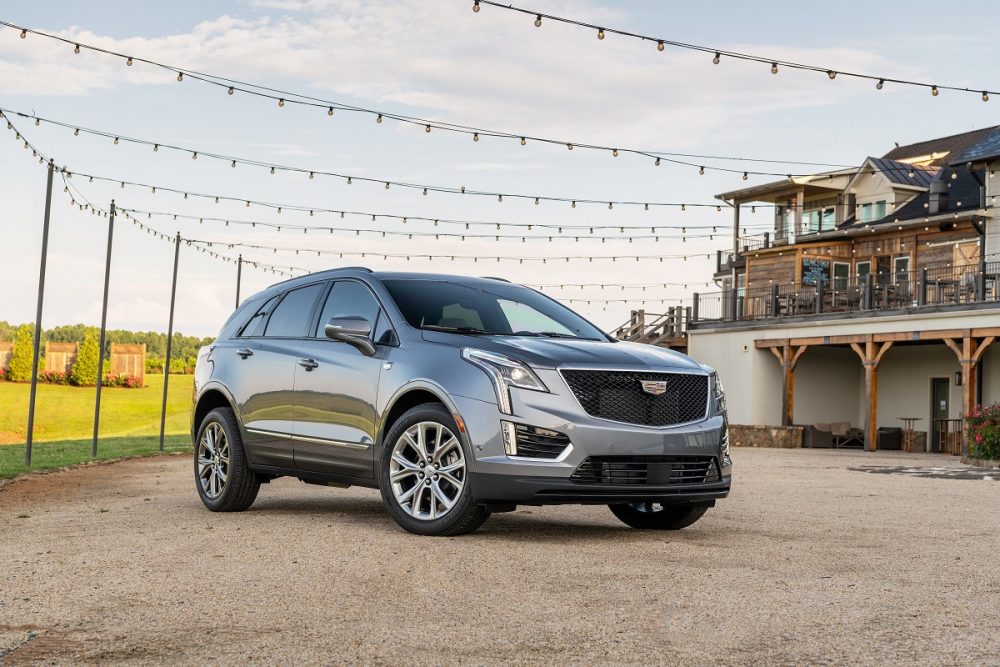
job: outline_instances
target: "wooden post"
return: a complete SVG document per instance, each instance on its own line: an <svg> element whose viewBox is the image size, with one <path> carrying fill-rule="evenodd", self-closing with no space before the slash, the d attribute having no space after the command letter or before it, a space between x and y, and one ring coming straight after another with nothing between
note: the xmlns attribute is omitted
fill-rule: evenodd
<svg viewBox="0 0 1000 667"><path fill-rule="evenodd" d="M858 343L851 343L851 347L862 361L865 370L866 408L864 429L865 433L865 451L873 451L877 450L877 401L878 367L884 356L893 345L892 341L885 342L880 345L875 343L873 336L868 335L863 347Z"/></svg>
<svg viewBox="0 0 1000 667"><path fill-rule="evenodd" d="M944 343L956 354L961 368L962 378L962 416L964 417L972 413L977 405L978 366L986 349L995 341L995 336L988 336L981 339L972 338L971 331L966 330L960 342L956 339L943 339ZM960 429L962 441L962 451L967 452L968 444L964 429Z"/></svg>
<svg viewBox="0 0 1000 667"><path fill-rule="evenodd" d="M802 345L797 348L792 346L787 338L782 347L770 347L771 351L778 360L783 372L782 415L782 426L791 426L794 421L794 397L795 369L802 354L808 349L808 345Z"/></svg>

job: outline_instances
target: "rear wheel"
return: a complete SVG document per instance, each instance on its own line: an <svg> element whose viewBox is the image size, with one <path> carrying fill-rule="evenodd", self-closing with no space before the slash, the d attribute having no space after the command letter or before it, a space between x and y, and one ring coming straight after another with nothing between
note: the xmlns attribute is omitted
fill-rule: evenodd
<svg viewBox="0 0 1000 667"><path fill-rule="evenodd" d="M465 452L457 435L458 429L451 414L441 405L429 404L411 408L392 426L386 436L379 471L380 491L386 506L395 521L408 532L424 535L445 536L458 535L474 531L488 518L489 512L482 506L474 503L470 486Z"/></svg>
<svg viewBox="0 0 1000 667"><path fill-rule="evenodd" d="M249 468L237 421L232 410L228 408L216 408L207 414L199 429L195 447L194 470L197 490L204 505L210 510L220 512L231 512L247 510L253 503L259 490L260 483L255 474Z"/></svg>
<svg viewBox="0 0 1000 667"><path fill-rule="evenodd" d="M698 506L682 505L678 506L666 505L655 502L641 502L637 503L615 504L608 505L613 514L624 523L631 527L639 529L666 530L678 530L691 525L703 516L707 510L708 506Z"/></svg>

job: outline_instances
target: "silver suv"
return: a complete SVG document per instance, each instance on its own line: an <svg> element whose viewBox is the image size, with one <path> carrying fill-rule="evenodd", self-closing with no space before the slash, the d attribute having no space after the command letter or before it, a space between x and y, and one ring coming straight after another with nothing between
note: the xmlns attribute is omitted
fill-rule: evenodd
<svg viewBox="0 0 1000 667"><path fill-rule="evenodd" d="M247 299L228 320L215 342L200 351L196 372L192 429L196 486L204 505L212 511L241 511L252 506L261 484L286 475L317 485L377 487L391 516L406 530L425 535L456 535L476 530L492 512L513 511L517 506L562 503L607 504L618 519L635 528L672 530L691 525L730 490L731 473L724 392L714 371L679 353L647 345L616 341L574 312L537 291L499 279L384 272L350 268L320 272L277 284Z"/></svg>

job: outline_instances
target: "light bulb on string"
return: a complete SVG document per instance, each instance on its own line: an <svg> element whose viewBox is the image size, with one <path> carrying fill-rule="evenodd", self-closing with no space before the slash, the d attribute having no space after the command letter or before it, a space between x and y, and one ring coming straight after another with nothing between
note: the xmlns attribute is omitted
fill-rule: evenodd
<svg viewBox="0 0 1000 667"><path fill-rule="evenodd" d="M74 48L74 53L76 54L80 54L81 48L79 44L76 44Z"/></svg>
<svg viewBox="0 0 1000 667"><path fill-rule="evenodd" d="M661 39L657 44L657 50L661 52L665 50L665 44Z"/></svg>
<svg viewBox="0 0 1000 667"><path fill-rule="evenodd" d="M721 56L720 52L715 52L712 63L717 65L720 64L721 60Z"/></svg>
<svg viewBox="0 0 1000 667"><path fill-rule="evenodd" d="M542 18L540 14L538 14L534 22L535 27L539 27L540 28L542 24Z"/></svg>
<svg viewBox="0 0 1000 667"><path fill-rule="evenodd" d="M182 72L178 72L176 78L178 82L182 82L184 76Z"/></svg>
<svg viewBox="0 0 1000 667"><path fill-rule="evenodd" d="M931 90L931 95L933 96L937 96L939 95L939 91L937 86L936 85L932 85Z"/></svg>
<svg viewBox="0 0 1000 667"><path fill-rule="evenodd" d="M836 78L837 72L836 72L832 70L828 70L827 73L828 77L832 80Z"/></svg>
<svg viewBox="0 0 1000 667"><path fill-rule="evenodd" d="M126 63L127 66L133 66L133 61L132 57L128 57Z"/></svg>
<svg viewBox="0 0 1000 667"><path fill-rule="evenodd" d="M884 81L883 79L879 79L875 86L877 90L882 90L884 86Z"/></svg>
<svg viewBox="0 0 1000 667"><path fill-rule="evenodd" d="M772 62L771 67L771 73L775 75L778 73L778 66L776 62Z"/></svg>
<svg viewBox="0 0 1000 667"><path fill-rule="evenodd" d="M605 37L604 29L599 27L597 36L599 40L603 40Z"/></svg>
<svg viewBox="0 0 1000 667"><path fill-rule="evenodd" d="M234 87L230 86L227 90L228 95L233 95L235 91Z"/></svg>

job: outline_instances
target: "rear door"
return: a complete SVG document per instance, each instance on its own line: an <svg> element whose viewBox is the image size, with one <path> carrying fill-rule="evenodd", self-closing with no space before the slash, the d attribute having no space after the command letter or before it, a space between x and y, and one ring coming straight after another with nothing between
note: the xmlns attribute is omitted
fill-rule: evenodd
<svg viewBox="0 0 1000 667"><path fill-rule="evenodd" d="M239 403L240 415L252 464L291 468L295 465L291 440L294 397L294 375L299 353L324 285L317 283L289 291L266 305L266 312L256 314L251 322L255 330L248 325L238 344L230 353L237 357L233 360L230 388Z"/></svg>
<svg viewBox="0 0 1000 667"><path fill-rule="evenodd" d="M300 350L301 363L295 368L295 398L294 415L295 463L299 469L366 478L373 478L373 448L376 424L376 400L380 375L395 342L395 336L388 319L372 291L362 281L343 279L332 283L309 337ZM372 325L372 339L376 344L376 355L369 357L348 343L325 338L324 326L332 317L364 317Z"/></svg>

